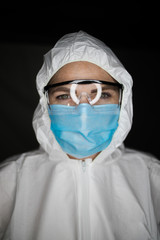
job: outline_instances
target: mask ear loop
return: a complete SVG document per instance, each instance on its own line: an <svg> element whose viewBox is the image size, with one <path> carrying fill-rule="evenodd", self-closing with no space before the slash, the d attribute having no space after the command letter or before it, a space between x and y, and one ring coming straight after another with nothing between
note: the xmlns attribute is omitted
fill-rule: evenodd
<svg viewBox="0 0 160 240"><path fill-rule="evenodd" d="M122 102L123 90L124 89L120 89L119 92L119 106L121 107Z"/></svg>
<svg viewBox="0 0 160 240"><path fill-rule="evenodd" d="M90 104L90 105L94 105L100 98L101 97L102 89L100 84L95 84L96 88L97 88L97 92L96 96L92 101L89 96L86 92L82 92L82 96L83 95L85 94L87 97ZM76 95L76 89L78 84L72 84L71 88L70 89L70 94L73 101L78 105L80 102L80 98L81 100L80 96L79 99Z"/></svg>
<svg viewBox="0 0 160 240"><path fill-rule="evenodd" d="M49 98L48 91L45 91L45 96L46 102L49 108L50 108Z"/></svg>

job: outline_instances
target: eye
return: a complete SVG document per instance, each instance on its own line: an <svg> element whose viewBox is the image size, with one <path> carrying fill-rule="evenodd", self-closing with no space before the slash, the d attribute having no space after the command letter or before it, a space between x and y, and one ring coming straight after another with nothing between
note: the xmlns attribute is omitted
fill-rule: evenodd
<svg viewBox="0 0 160 240"><path fill-rule="evenodd" d="M56 96L56 99L59 100L66 100L71 98L69 94L64 94Z"/></svg>
<svg viewBox="0 0 160 240"><path fill-rule="evenodd" d="M107 92L102 92L101 97L103 99L105 99L111 97L111 94Z"/></svg>

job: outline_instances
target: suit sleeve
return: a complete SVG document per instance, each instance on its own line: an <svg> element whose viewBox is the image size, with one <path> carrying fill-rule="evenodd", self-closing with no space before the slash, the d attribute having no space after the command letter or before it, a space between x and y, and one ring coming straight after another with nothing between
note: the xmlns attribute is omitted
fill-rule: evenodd
<svg viewBox="0 0 160 240"><path fill-rule="evenodd" d="M17 175L17 171L16 162L4 162L4 163L0 165L0 239L3 239L3 237L7 229L7 227L11 218L14 207L16 191Z"/></svg>
<svg viewBox="0 0 160 240"><path fill-rule="evenodd" d="M151 190L152 197L155 213L156 217L158 226L159 228L159 232L160 230L160 161L156 160L154 160L150 167L150 174Z"/></svg>

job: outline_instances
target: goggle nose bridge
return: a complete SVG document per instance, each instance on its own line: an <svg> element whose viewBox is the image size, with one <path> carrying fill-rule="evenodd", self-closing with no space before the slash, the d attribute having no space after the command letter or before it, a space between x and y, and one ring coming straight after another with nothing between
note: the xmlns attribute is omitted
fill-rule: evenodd
<svg viewBox="0 0 160 240"><path fill-rule="evenodd" d="M88 93L83 91L79 96L76 95L76 91L78 84L75 83L74 85L73 83L70 89L70 94L73 101L77 104L79 104L82 97L83 96L87 97L89 103L92 105L94 104L100 99L102 90L101 87L101 85L99 84L94 83L97 89L97 93L94 99L93 100L91 99L89 94Z"/></svg>
<svg viewBox="0 0 160 240"><path fill-rule="evenodd" d="M81 101L82 97L85 97L88 101L90 104L91 100L91 99L88 93L84 92L83 92L78 96L79 104ZM77 100L77 102L78 102L78 101Z"/></svg>

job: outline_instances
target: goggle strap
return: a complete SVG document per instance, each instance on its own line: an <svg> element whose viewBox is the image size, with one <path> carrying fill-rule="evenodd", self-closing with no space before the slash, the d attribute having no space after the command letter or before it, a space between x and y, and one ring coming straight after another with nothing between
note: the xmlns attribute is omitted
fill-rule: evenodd
<svg viewBox="0 0 160 240"><path fill-rule="evenodd" d="M73 101L78 105L80 103L80 99L77 98L76 93L77 84L72 84L70 90L70 94Z"/></svg>
<svg viewBox="0 0 160 240"><path fill-rule="evenodd" d="M93 105L100 99L102 91L101 85L99 84L95 84L97 88L97 94L95 98L89 103L92 105Z"/></svg>

